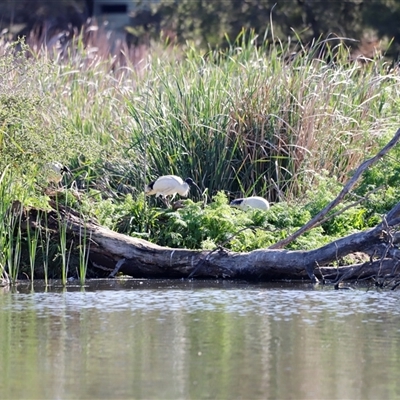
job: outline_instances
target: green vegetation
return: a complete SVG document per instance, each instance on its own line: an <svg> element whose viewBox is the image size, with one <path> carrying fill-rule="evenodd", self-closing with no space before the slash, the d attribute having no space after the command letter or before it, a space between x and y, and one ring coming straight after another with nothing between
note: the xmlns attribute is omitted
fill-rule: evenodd
<svg viewBox="0 0 400 400"><path fill-rule="evenodd" d="M0 219L1 273L5 267L12 280L24 273L30 277L62 277L64 284L70 274L85 280L90 241L85 231L74 243L68 241L65 228L61 220L56 239L46 229L45 213L37 218L44 230L26 233L21 227L21 214L9 212L12 202L18 200L25 208L34 207L46 211L55 191L48 187L43 169L46 162L57 161L69 166L74 176L64 181L67 188L57 196L57 204L69 206L84 218L92 218L111 229L167 246L214 249L218 244L239 252L269 246L299 228L333 199L358 165L381 148L398 128L400 88L398 70L391 70L381 58L364 65L349 62L349 51L343 44L331 49L328 42L318 42L306 50L300 44L296 55L283 45L260 44L250 32L243 32L227 50L203 52L191 47L156 46L139 60L129 56L112 59L102 56L102 42L87 48L78 36L59 54L29 49L22 43L0 43L0 196ZM400 199L400 149L398 145L389 155L365 174L362 181L339 208L358 203L291 243L293 249L315 248L344 235L373 226ZM184 208L176 211L161 209L154 198L144 198L144 184L162 174L190 175L205 192L202 199L193 191ZM269 211L240 211L229 207L229 200L244 195L260 195L275 203Z"/></svg>

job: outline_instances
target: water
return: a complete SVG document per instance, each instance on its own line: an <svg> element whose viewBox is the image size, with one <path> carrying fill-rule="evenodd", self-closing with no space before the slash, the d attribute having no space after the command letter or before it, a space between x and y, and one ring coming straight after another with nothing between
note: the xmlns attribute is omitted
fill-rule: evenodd
<svg viewBox="0 0 400 400"><path fill-rule="evenodd" d="M364 288L336 291L329 287L307 285L257 284L218 282L149 281L143 280L113 281L93 281L87 288L69 287L65 290L55 285L45 291L40 287L19 286L16 291L0 290L0 399L310 399L400 399L400 291L369 291Z"/></svg>

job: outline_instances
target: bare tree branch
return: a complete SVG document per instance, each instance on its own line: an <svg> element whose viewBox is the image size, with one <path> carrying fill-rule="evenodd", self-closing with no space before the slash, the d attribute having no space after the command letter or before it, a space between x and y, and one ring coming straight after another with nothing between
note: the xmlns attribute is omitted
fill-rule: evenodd
<svg viewBox="0 0 400 400"><path fill-rule="evenodd" d="M384 147L373 157L363 162L357 169L352 177L347 183L337 197L305 225L291 235L269 247L269 249L280 249L286 246L307 231L321 224L321 222L328 213L341 202L344 197L348 194L364 171L383 157L396 145L400 138L400 129L398 129L391 141Z"/></svg>

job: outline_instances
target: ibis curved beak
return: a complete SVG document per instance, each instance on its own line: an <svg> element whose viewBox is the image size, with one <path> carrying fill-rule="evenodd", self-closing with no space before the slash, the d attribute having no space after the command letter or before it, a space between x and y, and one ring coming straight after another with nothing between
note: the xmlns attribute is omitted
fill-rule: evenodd
<svg viewBox="0 0 400 400"><path fill-rule="evenodd" d="M199 192L202 197L203 194L201 190L198 185L194 182L193 181L193 186L195 186Z"/></svg>

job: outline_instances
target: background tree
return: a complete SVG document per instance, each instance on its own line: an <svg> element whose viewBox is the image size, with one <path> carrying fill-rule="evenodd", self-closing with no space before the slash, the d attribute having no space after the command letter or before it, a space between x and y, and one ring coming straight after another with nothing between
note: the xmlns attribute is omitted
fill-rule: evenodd
<svg viewBox="0 0 400 400"><path fill-rule="evenodd" d="M295 41L299 35L304 44L316 38L325 37L329 35L352 39L346 42L353 47L358 47L354 40L363 41L362 49L366 56L373 56L376 49L379 45L379 39L383 39L385 43L394 40L389 53L394 58L398 52L399 40L399 29L398 22L400 15L400 0L385 0L378 2L358 0L335 1L299 0L291 2L277 2L273 0L235 0L220 2L212 2L205 0L162 0L151 5L153 14L161 20L160 28L173 35L181 44L191 40L198 45L215 47L226 44L226 35L231 41L239 35L243 28L252 28L262 37L267 30L271 30L270 22L272 21L274 37L284 42L288 40ZM140 0L136 2L139 10L149 6L147 1ZM139 11L137 20L141 20ZM369 39L364 41L366 34ZM157 36L160 32L154 32Z"/></svg>

